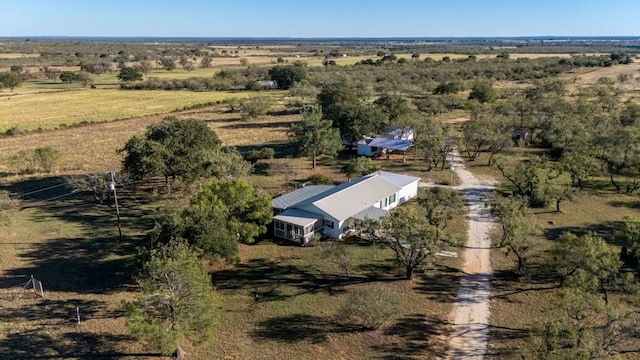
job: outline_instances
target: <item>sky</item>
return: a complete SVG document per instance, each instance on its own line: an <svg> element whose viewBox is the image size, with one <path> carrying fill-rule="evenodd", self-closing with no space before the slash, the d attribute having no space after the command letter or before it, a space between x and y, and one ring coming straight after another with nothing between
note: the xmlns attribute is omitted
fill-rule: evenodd
<svg viewBox="0 0 640 360"><path fill-rule="evenodd" d="M71 36L164 37L282 37L305 38L398 37L505 37L528 36L640 36L640 1L636 0L439 0L313 0L127 0L94 1L90 0L34 0L22 1L0 0L0 37Z"/></svg>

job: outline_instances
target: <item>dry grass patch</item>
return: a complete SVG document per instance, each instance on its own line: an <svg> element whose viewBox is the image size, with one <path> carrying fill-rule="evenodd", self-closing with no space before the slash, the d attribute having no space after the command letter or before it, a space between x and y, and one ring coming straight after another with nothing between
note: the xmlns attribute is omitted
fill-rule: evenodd
<svg viewBox="0 0 640 360"><path fill-rule="evenodd" d="M0 329L0 345L4 358L16 359L40 357L63 358L92 358L98 355L117 357L135 354L145 354L145 350L128 333L122 316L121 301L129 300L134 249L140 233L134 225L147 222L144 213L131 209L130 198L122 197L125 242L118 242L114 211L109 205L97 206L89 195L47 200L47 198L70 192L69 188L59 187L47 192L34 193L22 197L25 208L13 216L10 223L2 228L3 234L0 245L3 256L0 265ZM51 179L20 181L2 189L21 194L60 183L61 179ZM20 291L20 285L26 283L31 275L43 282L45 298L40 298L30 291ZM80 309L81 323L77 325L76 308Z"/></svg>
<svg viewBox="0 0 640 360"><path fill-rule="evenodd" d="M62 156L55 168L55 174L82 173L92 173L105 171L109 169L119 169L121 157L115 153L131 136L143 134L147 126L158 122L167 115L157 115L106 123L96 124L41 133L34 133L0 138L0 172L11 173L17 170L10 167L10 158L21 150L48 146L59 150ZM193 118L206 121L218 135L224 146L248 147L271 143L278 144L285 140L289 122L298 119L297 115L270 116L252 121L242 121L237 113L225 113L213 107L170 114L179 118Z"/></svg>
<svg viewBox="0 0 640 360"><path fill-rule="evenodd" d="M216 333L217 340L198 350L196 357L216 353L222 358L252 359L281 358L316 359L319 355L328 358L374 358L380 356L417 356L428 359L441 357L446 350L447 317L452 308L450 300L455 294L457 279L461 274L454 267L453 259L444 259L438 266L412 282L401 280L403 270L393 266L391 250L378 248L375 260L370 244L351 241L340 242L346 247L354 262L352 274L347 279L319 257L323 247L303 248L264 242L248 247L242 247L242 264L234 268L221 269L213 273L214 282L223 302L224 315ZM352 290L371 282L376 282L392 288L404 297L404 305L389 325L377 331L367 331L336 317L339 308Z"/></svg>
<svg viewBox="0 0 640 360"><path fill-rule="evenodd" d="M553 240L567 230L579 235L594 232L603 237L615 246L620 246L614 235L619 228L624 217L637 215L639 203L637 197L615 194L605 196L585 195L577 197L573 202L565 204L561 213L557 213L548 209L533 209L531 220L537 222L544 229L545 237L531 253L528 262L528 277L517 281L512 274L516 265L513 257L505 257L501 250L493 251L491 260L495 275L492 285L493 299L491 305L489 351L492 357L503 359L511 359L521 354L523 350L531 346L528 338L530 330L534 325L566 315L557 313L553 306L558 303L559 279L553 276L553 265L548 262L549 256L548 251L553 245ZM640 342L636 339L633 344L637 350L640 346ZM638 358L633 354L627 354L628 358ZM617 301L615 296L611 302Z"/></svg>
<svg viewBox="0 0 640 360"><path fill-rule="evenodd" d="M127 91L112 89L67 91L43 94L26 94L7 97L0 97L0 133L15 126L23 130L50 129L78 124L84 122L102 122L158 114L163 114L200 104L213 103L231 98L242 98L256 95L249 92L236 93L230 92L197 92L175 91Z"/></svg>

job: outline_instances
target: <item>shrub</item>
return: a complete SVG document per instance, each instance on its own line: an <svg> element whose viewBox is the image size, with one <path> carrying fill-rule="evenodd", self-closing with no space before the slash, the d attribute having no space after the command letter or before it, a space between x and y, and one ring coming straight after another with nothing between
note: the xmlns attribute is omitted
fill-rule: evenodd
<svg viewBox="0 0 640 360"><path fill-rule="evenodd" d="M339 315L342 319L349 320L358 324L364 328L372 330L378 329L392 319L395 314L401 311L402 302L402 298L400 294L381 284L376 283L372 283L359 287L351 293L339 311Z"/></svg>
<svg viewBox="0 0 640 360"><path fill-rule="evenodd" d="M308 181L315 185L329 185L332 183L331 179L326 176L322 175L313 175L309 177Z"/></svg>
<svg viewBox="0 0 640 360"><path fill-rule="evenodd" d="M55 164L60 157L60 152L57 150L50 147L43 147L30 150L22 150L11 157L11 162L14 167L17 168L18 172L29 174L35 173L40 169L48 174L52 171Z"/></svg>
<svg viewBox="0 0 640 360"><path fill-rule="evenodd" d="M261 149L253 149L243 153L242 155L243 159L250 162L254 165L258 160L265 159L271 159L275 156L275 152L273 148L263 148Z"/></svg>
<svg viewBox="0 0 640 360"><path fill-rule="evenodd" d="M54 165L60 157L60 152L57 150L50 147L41 147L43 148L38 148L34 150L35 157L39 166L45 171L43 172L50 173L52 170Z"/></svg>

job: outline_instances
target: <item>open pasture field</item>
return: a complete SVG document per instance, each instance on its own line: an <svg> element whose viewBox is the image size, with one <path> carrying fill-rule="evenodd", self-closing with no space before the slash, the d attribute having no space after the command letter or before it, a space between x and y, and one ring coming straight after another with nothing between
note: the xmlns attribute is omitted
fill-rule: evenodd
<svg viewBox="0 0 640 360"><path fill-rule="evenodd" d="M457 282L460 275L456 259L443 259L424 276L418 275L414 282L403 281L403 271L394 265L392 251L353 240L344 243L353 261L353 268L349 278L319 257L322 247L303 248L281 244L266 239L257 244L240 248L241 263L235 267L216 267L212 273L220 308L219 322L212 340L196 348L185 347L192 359L268 359L277 358L316 359L319 353L329 358L358 358L367 359L402 354L428 359L442 357L446 349L448 317L456 288L447 285ZM132 275L135 264L135 247L144 244L143 233L154 221L152 208L158 204L149 203L144 195L122 189L120 200L124 242L118 241L114 210L110 205L96 205L87 193L54 200L45 198L70 190L63 187L25 197L30 206L14 217L0 243L6 258L0 265L2 280L0 290L0 348L7 359L29 358L36 353L42 357L78 359L105 357L158 358L156 354L136 342L125 327L121 302L133 298ZM340 306L354 290L374 283L383 284L405 297L402 306L388 326L378 331L366 331L337 317ZM49 178L12 184L8 189L20 192L61 183L59 179ZM20 287L32 275L44 282L45 298L41 299L28 291L21 292ZM81 325L76 324L76 306L81 311Z"/></svg>
<svg viewBox="0 0 640 360"><path fill-rule="evenodd" d="M59 174L96 173L120 167L121 156L116 154L116 150L122 147L128 139L135 135L143 135L146 127L169 115L184 119L191 118L205 121L218 135L224 146L234 146L243 149L265 146L282 147L282 143L286 142L289 123L298 119L300 115L288 115L268 116L250 121L241 120L239 113L229 113L215 106L209 106L201 109L185 110L169 114L162 114L117 121L106 120L102 123L66 128L50 132L34 133L0 138L0 173L11 173L16 170L10 165L10 158L21 150L48 146L61 151L61 157L54 171ZM305 158L303 166L307 167L311 164ZM164 92L168 94L187 94L180 92ZM136 92L123 92L128 95ZM202 93L211 95L214 93Z"/></svg>
<svg viewBox="0 0 640 360"><path fill-rule="evenodd" d="M159 114L166 114L170 112L203 104L219 102L231 98L241 98L253 96L251 92L236 93L232 92L197 92L175 91L124 91L116 89L83 89L85 90L65 91L41 94L35 93L30 94L10 93L4 90L0 97L0 133L15 127L25 131L45 130L74 125L85 122L103 122Z"/></svg>
<svg viewBox="0 0 640 360"><path fill-rule="evenodd" d="M636 62L622 66L600 67L596 68L583 68L575 70L560 77L568 82L568 88L575 90L582 87L596 85L601 78L608 78L612 80L616 83L616 87L623 91L618 95L624 100L631 98L636 98L640 96L640 63ZM628 80L621 81L617 78L621 75L626 75Z"/></svg>
<svg viewBox="0 0 640 360"><path fill-rule="evenodd" d="M549 262L549 251L555 242L547 239L554 239L564 232L570 231L580 235L594 232L603 237L613 246L622 246L613 239L622 226L621 220L626 216L637 217L640 202L636 196L607 193L603 195L591 195L587 194L576 197L574 201L564 204L562 213L557 213L549 209L534 209L530 218L542 227L544 234L537 246L531 250L528 263L528 276L522 281L513 280L513 271L517 265L512 255L506 256L500 251L493 252L491 261L494 272L494 280L492 286L493 298L491 305L489 354L492 358L503 359L513 359L518 350L530 346L529 329L538 324L568 316L552 308L559 303L560 284L557 277L548 276L553 270L553 264ZM622 359L640 359L637 339L633 339L625 344L630 352L623 355ZM619 295L614 294L610 300L616 304Z"/></svg>
<svg viewBox="0 0 640 360"><path fill-rule="evenodd" d="M119 160L113 151L132 135L142 133L147 125L160 120L161 115L60 130L52 133L35 133L0 139L3 157L10 143L13 150L33 146L54 146L80 169L61 169L59 173L42 178L18 178L0 185L1 189L21 194L26 208L15 214L0 242L5 260L1 261L0 314L5 319L0 328L0 348L7 358L27 358L36 351L42 357L61 358L123 357L158 358L131 336L125 326L121 303L132 298L136 247L145 244L144 233L152 227L162 200L155 195L129 188L119 190L124 242L118 242L115 214L113 205L97 205L89 193L70 194L71 189L64 185L63 176L103 171L106 165L116 166ZM449 318L458 278L459 259L442 258L425 274L419 274L413 282L402 281L404 272L394 264L392 251L354 240L344 243L354 263L350 277L346 278L338 268L319 260L322 247L304 248L277 243L267 237L257 245L240 247L241 262L237 267L216 266L212 273L221 311L214 339L196 348L184 347L192 359L316 359L320 353L327 358L371 358L403 356L429 359L445 356ZM249 123L212 107L178 113L179 118L205 118L224 143L241 147L250 147L267 143L280 144L286 140L286 124L295 119L295 115L270 116ZM384 284L404 297L403 306L387 327L376 331L366 331L339 318L339 308L353 290L374 283ZM31 274L45 283L46 299L40 299L31 293L18 291ZM409 161L406 165L393 158L382 161L383 169L394 171L420 171L422 164ZM336 169L336 159L323 159L315 173L328 174ZM295 159L306 174L312 174L308 159ZM80 308L82 323L76 325L75 308ZM464 224L454 224L464 232ZM50 187L54 188L40 192L31 192Z"/></svg>
<svg viewBox="0 0 640 360"><path fill-rule="evenodd" d="M33 58L40 57L40 54L20 53L0 53L0 59L10 59L29 58Z"/></svg>

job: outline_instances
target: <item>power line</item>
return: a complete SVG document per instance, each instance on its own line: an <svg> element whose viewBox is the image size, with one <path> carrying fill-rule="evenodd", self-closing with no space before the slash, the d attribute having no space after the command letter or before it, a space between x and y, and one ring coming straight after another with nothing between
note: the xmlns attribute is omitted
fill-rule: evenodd
<svg viewBox="0 0 640 360"><path fill-rule="evenodd" d="M52 186L51 186L44 188L31 191L26 193L14 195L13 197L16 198L24 197L25 196L35 194L44 191L68 185L67 183L64 183Z"/></svg>

